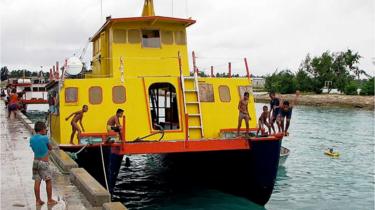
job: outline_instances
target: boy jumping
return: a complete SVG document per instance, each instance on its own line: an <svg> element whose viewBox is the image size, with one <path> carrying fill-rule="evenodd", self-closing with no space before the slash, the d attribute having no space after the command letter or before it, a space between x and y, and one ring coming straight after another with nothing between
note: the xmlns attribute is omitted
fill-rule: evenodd
<svg viewBox="0 0 375 210"><path fill-rule="evenodd" d="M74 144L73 142L74 136L77 130L77 139L79 139L79 135L80 135L83 130L83 133L85 130L82 124L82 122L83 114L88 111L88 107L87 105L83 105L82 110L75 112L70 115L66 118L65 119L67 122L74 114L74 116L71 122L72 130L72 132L70 140L70 144ZM81 130L77 123L79 120L80 125L82 129L82 131L81 132Z"/></svg>
<svg viewBox="0 0 375 210"><path fill-rule="evenodd" d="M34 153L34 158L32 170L32 179L36 181L34 181L34 191L36 199L36 206L40 206L44 204L40 197L40 190L41 180L44 180L46 182L47 200L48 198L47 204L52 205L58 202L52 199L52 185L51 178L52 180L51 172L49 168L48 157L48 153L52 148L46 135L47 131L45 123L39 121L35 123L34 129L36 134L30 138L30 145Z"/></svg>

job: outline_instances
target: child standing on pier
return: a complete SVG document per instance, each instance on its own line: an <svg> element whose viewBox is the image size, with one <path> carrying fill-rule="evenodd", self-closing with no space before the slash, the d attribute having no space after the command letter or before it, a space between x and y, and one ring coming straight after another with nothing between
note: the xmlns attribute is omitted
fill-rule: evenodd
<svg viewBox="0 0 375 210"><path fill-rule="evenodd" d="M36 206L40 206L44 204L40 197L40 188L41 182L43 179L46 183L47 199L47 205L52 205L58 202L52 199L52 183L51 178L52 180L51 172L49 168L48 155L49 152L52 148L46 135L47 131L45 123L39 121L35 123L34 129L36 134L30 138L30 145L34 153L34 159L32 169L32 178L34 181L34 191L36 199Z"/></svg>

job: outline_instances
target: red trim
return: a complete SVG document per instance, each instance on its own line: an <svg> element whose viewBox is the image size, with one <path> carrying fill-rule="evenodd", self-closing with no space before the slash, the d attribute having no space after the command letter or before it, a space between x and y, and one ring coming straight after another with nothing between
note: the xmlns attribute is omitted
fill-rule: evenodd
<svg viewBox="0 0 375 210"><path fill-rule="evenodd" d="M125 143L126 139L125 134L126 136L126 128L125 130L126 122L126 118L124 114L123 118L123 122L122 137L121 141L122 140L121 142L122 144L121 148L124 149L125 147Z"/></svg>
<svg viewBox="0 0 375 210"><path fill-rule="evenodd" d="M232 74L231 71L232 73L231 69L232 71L231 66L231 62L229 62L228 65L228 77L231 78L232 76Z"/></svg>
<svg viewBox="0 0 375 210"><path fill-rule="evenodd" d="M28 86L32 86L32 83L18 83L16 84L11 84L11 86L18 87L19 86L24 87Z"/></svg>
<svg viewBox="0 0 375 210"><path fill-rule="evenodd" d="M154 154L188 152L220 151L231 150L247 150L251 149L251 147L248 139L240 138L234 139L221 139L203 140L185 141L183 140L154 142L130 142L128 143L124 142L120 144L116 143L108 144L110 143L103 143L102 145L106 146L110 146L120 154ZM255 138L251 138L250 141L279 141L283 137L271 136L269 137ZM84 145L61 145L60 148L80 148ZM92 145L88 145L88 147L97 147L101 144L94 144ZM106 135L106 133L101 133L102 136Z"/></svg>
<svg viewBox="0 0 375 210"><path fill-rule="evenodd" d="M250 79L250 73L248 65L247 60L248 59L244 58L245 65L248 79Z"/></svg>
<svg viewBox="0 0 375 210"><path fill-rule="evenodd" d="M48 101L43 99L32 99L28 100L22 99L21 102L25 104L41 104L48 103Z"/></svg>

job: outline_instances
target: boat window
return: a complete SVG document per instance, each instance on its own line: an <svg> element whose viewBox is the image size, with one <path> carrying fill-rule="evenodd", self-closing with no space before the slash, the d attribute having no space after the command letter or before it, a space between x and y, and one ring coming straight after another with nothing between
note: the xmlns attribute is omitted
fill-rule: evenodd
<svg viewBox="0 0 375 210"><path fill-rule="evenodd" d="M126 30L124 30L116 29L115 31L114 29L113 35L113 39L114 43L126 43Z"/></svg>
<svg viewBox="0 0 375 210"><path fill-rule="evenodd" d="M221 102L230 102L231 100L230 91L228 86L221 85L220 87L219 85L219 95Z"/></svg>
<svg viewBox="0 0 375 210"><path fill-rule="evenodd" d="M30 87L26 87L25 86L24 91L31 91L31 88Z"/></svg>
<svg viewBox="0 0 375 210"><path fill-rule="evenodd" d="M161 35L162 43L168 45L172 45L173 43L173 32L171 31L163 31L165 30L161 31Z"/></svg>
<svg viewBox="0 0 375 210"><path fill-rule="evenodd" d="M33 87L33 91L38 91L38 87Z"/></svg>
<svg viewBox="0 0 375 210"><path fill-rule="evenodd" d="M160 130L159 126L166 130L176 130L180 129L179 123L178 110L177 97L175 88L172 84L168 83L153 83L149 88L149 100L150 112L152 122L152 126L154 130Z"/></svg>
<svg viewBox="0 0 375 210"><path fill-rule="evenodd" d="M78 88L74 87L69 87L65 89L65 102L68 103L73 103L78 101Z"/></svg>
<svg viewBox="0 0 375 210"><path fill-rule="evenodd" d="M114 86L112 89L112 99L113 103L118 104L124 103L126 100L126 92L125 87L121 86Z"/></svg>
<svg viewBox="0 0 375 210"><path fill-rule="evenodd" d="M175 31L175 40L176 44L181 45L185 45L186 43L186 39L185 32L183 31Z"/></svg>
<svg viewBox="0 0 375 210"><path fill-rule="evenodd" d="M213 86L212 84L202 83L200 84L199 85L199 91L200 101L203 102L214 102L214 95Z"/></svg>
<svg viewBox="0 0 375 210"><path fill-rule="evenodd" d="M141 39L140 41L140 34L139 30L135 29L130 29L132 30L128 30L128 42L132 44L140 43Z"/></svg>
<svg viewBox="0 0 375 210"><path fill-rule="evenodd" d="M92 104L101 104L102 102L103 95L102 92L102 88L100 87L96 86L94 87L90 87L89 90L89 103Z"/></svg>
<svg viewBox="0 0 375 210"><path fill-rule="evenodd" d="M160 35L159 30L142 30L142 46L146 48L160 48Z"/></svg>

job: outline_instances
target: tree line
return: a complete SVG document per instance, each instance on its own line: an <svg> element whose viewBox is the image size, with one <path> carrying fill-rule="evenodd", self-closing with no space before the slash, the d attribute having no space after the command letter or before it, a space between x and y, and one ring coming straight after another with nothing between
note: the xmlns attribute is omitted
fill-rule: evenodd
<svg viewBox="0 0 375 210"><path fill-rule="evenodd" d="M273 91L283 93L281 94L293 93L297 90L305 92L314 92L318 94L322 93L322 88L327 88L328 94L332 89L336 89L348 95L357 95L357 88L361 88L360 95L374 95L374 78L369 75L357 66L361 57L357 52L355 53L349 49L344 52L331 52L327 51L323 53L320 56L312 57L308 54L301 63L296 74L291 71L292 70L287 69L280 71L276 71L272 74L266 76L265 87L266 91ZM360 75L364 75L367 79L360 80Z"/></svg>
<svg viewBox="0 0 375 210"><path fill-rule="evenodd" d="M47 79L48 77L49 79L49 72L41 72L43 71L38 72L34 72L24 69L19 70L15 70L9 71L6 65L1 68L1 81L4 81L8 79L9 78L21 78L25 76L26 77L38 77L42 76Z"/></svg>

